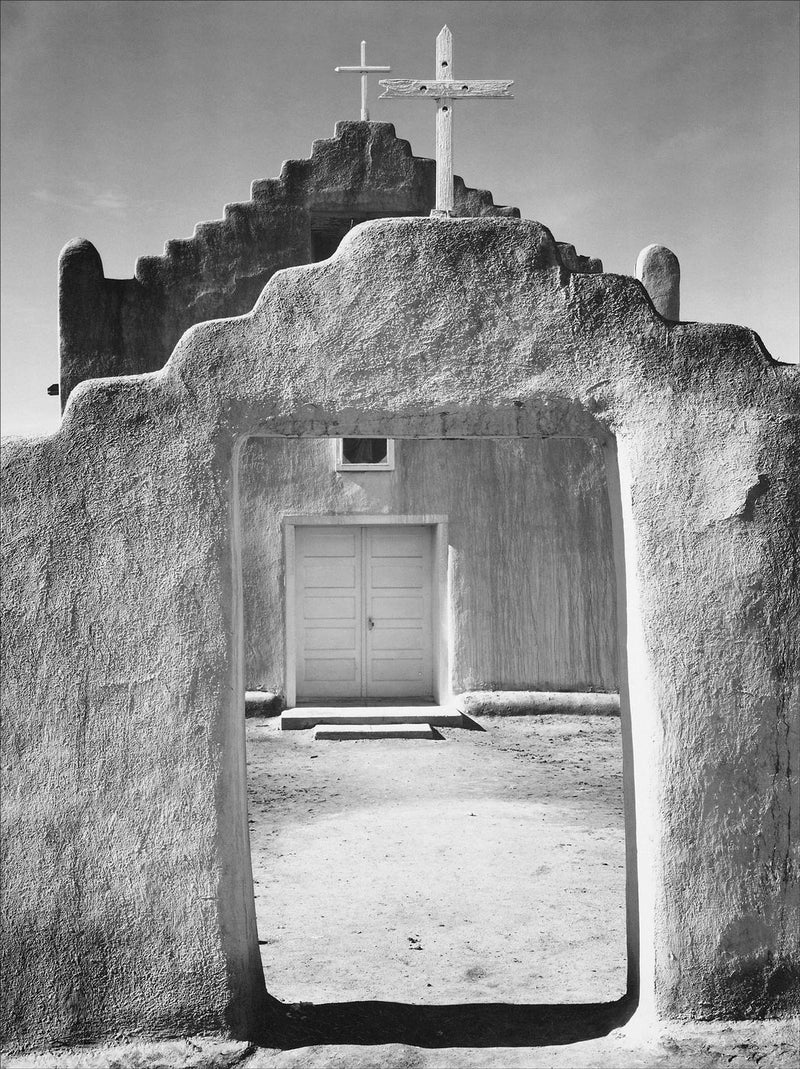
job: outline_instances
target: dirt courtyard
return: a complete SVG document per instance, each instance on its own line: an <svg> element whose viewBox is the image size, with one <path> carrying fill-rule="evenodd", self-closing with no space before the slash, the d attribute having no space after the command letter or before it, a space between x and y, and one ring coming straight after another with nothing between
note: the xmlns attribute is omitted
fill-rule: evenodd
<svg viewBox="0 0 800 1069"><path fill-rule="evenodd" d="M258 926L267 989L282 1002L320 1004L381 1001L433 1006L473 1003L534 1004L613 1002L624 994L626 973L621 738L618 717L555 716L483 718L483 731L441 727L441 741L406 740L314 741L313 730L281 732L277 718L247 720L249 814Z"/></svg>
<svg viewBox="0 0 800 1069"><path fill-rule="evenodd" d="M796 1022L673 1022L646 1033L630 1032L613 1004L625 987L624 887L620 722L617 718L562 716L482 719L485 732L441 728L442 741L314 742L312 731L280 733L277 719L247 720L250 821L258 925L267 988L285 1005L274 1007L262 1045L209 1037L33 1054L8 1060L8 1069L365 1069L536 1069L796 1069Z"/></svg>

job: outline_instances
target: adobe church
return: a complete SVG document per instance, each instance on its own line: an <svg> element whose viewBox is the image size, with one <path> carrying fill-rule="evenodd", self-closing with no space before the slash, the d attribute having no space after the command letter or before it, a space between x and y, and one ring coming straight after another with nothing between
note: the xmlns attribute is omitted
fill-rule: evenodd
<svg viewBox="0 0 800 1069"><path fill-rule="evenodd" d="M468 439L455 433L444 440L339 437L329 424L316 439L254 435L243 445L239 470L246 688L277 695L279 704L328 700L429 699L445 705L453 696L473 691L617 692L616 595L608 498L602 451L596 441L573 437ZM328 259L349 229L372 218L429 216L434 203L434 161L417 158L387 123L341 122L333 139L315 142L310 159L285 163L280 178L254 183L251 202L226 206L224 222L199 224L192 239L168 242L164 257L142 257L131 280L105 279L97 250L86 241L70 243L62 254L60 273L61 399L65 406L75 385L89 378L154 371L163 366L183 333L197 322L246 314L275 270ZM494 206L491 195L454 182L456 217L519 218L518 210ZM560 243L558 257L572 272L597 274L603 265ZM398 352L392 372L402 380L407 359Z"/></svg>
<svg viewBox="0 0 800 1069"><path fill-rule="evenodd" d="M138 263L133 280L105 279L99 254L88 241L67 245L60 265L62 427L52 436L8 441L3 456L4 542L4 1042L16 1050L126 1036L219 1033L269 1044L269 1011L256 934L245 793L244 698L246 688L274 694L279 704L429 701L442 706L466 692L619 694L625 766L629 1004L645 1020L764 1018L797 1012L800 974L796 861L800 610L797 531L800 524L800 375L772 359L749 328L678 321L674 272L663 249L645 259L641 278L613 275L519 214L455 179L452 209L435 215L435 164L416 158L388 123L347 122L274 179L254 183L252 199Z"/></svg>

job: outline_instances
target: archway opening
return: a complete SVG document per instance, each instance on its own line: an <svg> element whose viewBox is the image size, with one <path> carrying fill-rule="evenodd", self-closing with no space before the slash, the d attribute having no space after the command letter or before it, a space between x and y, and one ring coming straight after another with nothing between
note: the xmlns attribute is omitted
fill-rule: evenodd
<svg viewBox="0 0 800 1069"><path fill-rule="evenodd" d="M313 732L282 732L274 716L247 718L251 847L261 954L268 991L286 1006L292 1034L305 1029L313 1042L385 1042L397 1030L435 1045L475 1045L479 1020L489 1044L542 1042L541 1006L559 1035L585 1038L613 1027L635 1005L637 966L635 891L631 839L634 818L627 709L621 718L570 713L509 715L496 709L475 717L483 732L442 726L434 743L400 740L329 743L315 741ZM286 518L309 512L312 497L317 515L367 521L378 498L387 516L427 515L407 489L410 473L436 470L424 447L451 454L450 470L468 470L481 450L507 453L518 468L525 450L547 449L540 439L399 439L395 487L380 486L370 471L336 481L332 439L266 436L252 439L253 455L244 448L239 472L246 656L252 658L258 620L267 620L274 679L246 675L247 685L276 696L274 714L287 694L286 592L297 580L286 568ZM526 692L518 677L459 675L457 621L464 611L465 544L458 519L447 526L447 604L442 614L451 690ZM603 467L602 506L608 538L621 539L614 443L582 440L595 472ZM486 517L486 531L494 522L495 557L507 551L498 524L517 516L530 525L533 510L513 492L503 516ZM611 575L617 629L624 635L624 576ZM271 577L275 600L271 605L254 596L253 569ZM270 495L254 503L251 480L258 465L270 473ZM576 438L552 442L556 469ZM489 583L501 567L483 552ZM552 542L559 526L551 522L544 533ZM476 1008L471 1025L460 1008ZM575 678L572 694L588 684ZM508 588L520 588L519 573Z"/></svg>

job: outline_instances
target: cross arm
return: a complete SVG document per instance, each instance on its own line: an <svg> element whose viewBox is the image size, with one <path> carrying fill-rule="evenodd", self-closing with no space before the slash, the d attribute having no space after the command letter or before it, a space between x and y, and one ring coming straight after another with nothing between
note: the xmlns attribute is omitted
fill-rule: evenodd
<svg viewBox="0 0 800 1069"><path fill-rule="evenodd" d="M391 66L338 66L334 68L335 72L352 72L361 73L386 72L391 71Z"/></svg>
<svg viewBox="0 0 800 1069"><path fill-rule="evenodd" d="M380 80L379 84L384 90L379 99L406 97L447 98L454 99L477 98L499 98L514 99L508 88L515 83L509 80L464 80L455 78L451 80L428 80L390 79Z"/></svg>

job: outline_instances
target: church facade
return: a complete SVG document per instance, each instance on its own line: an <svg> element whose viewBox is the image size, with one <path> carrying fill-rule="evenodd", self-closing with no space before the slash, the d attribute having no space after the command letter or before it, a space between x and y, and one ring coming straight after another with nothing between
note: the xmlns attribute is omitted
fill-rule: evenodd
<svg viewBox="0 0 800 1069"><path fill-rule="evenodd" d="M434 441L339 436L327 425L316 440L253 434L240 450L239 488L247 690L275 694L280 704L317 700L431 699L443 703L467 690L617 692L616 592L604 458L596 442L564 437ZM373 218L427 216L434 202L434 161L416 158L388 123L338 123L334 138L315 142L310 159L286 162L279 178L254 183L251 202L227 206L224 220L199 225L192 239L168 242L164 257L142 257L131 280L105 279L97 251L85 241L71 244L62 253L60 298L62 403L80 381L93 377L153 371L163 366L183 333L198 322L248 313L275 270L328 259L351 228ZM455 183L456 216L518 218L518 210L495 206L491 194ZM557 245L565 271L596 274L603 266L564 243ZM402 382L408 357L400 352L382 354L394 377Z"/></svg>

